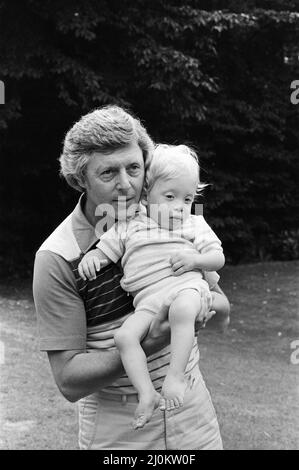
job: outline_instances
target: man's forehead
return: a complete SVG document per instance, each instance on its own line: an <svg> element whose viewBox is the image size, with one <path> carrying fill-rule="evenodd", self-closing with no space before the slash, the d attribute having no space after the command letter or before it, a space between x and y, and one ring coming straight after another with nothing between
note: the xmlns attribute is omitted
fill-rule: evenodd
<svg viewBox="0 0 299 470"><path fill-rule="evenodd" d="M122 167L120 166L126 165L130 163L143 161L143 156L141 148L137 145L132 145L124 147L120 149L115 150L110 153L93 152L91 156L91 161L94 166L100 167L109 165L117 166Z"/></svg>

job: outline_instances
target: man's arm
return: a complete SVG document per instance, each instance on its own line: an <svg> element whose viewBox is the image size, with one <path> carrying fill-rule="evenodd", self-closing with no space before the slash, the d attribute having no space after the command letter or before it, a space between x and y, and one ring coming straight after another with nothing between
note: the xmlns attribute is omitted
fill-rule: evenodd
<svg viewBox="0 0 299 470"><path fill-rule="evenodd" d="M74 402L103 388L111 384L122 375L125 373L122 364L119 353L117 349L109 350L99 350L89 353L78 351L48 351L48 356L55 381L60 391L68 401ZM162 349L169 344L170 340L169 328L168 321L161 325L160 333L159 337L156 331L154 336L148 335L142 343L142 346L147 356L155 353Z"/></svg>
<svg viewBox="0 0 299 470"><path fill-rule="evenodd" d="M89 353L80 351L48 351L48 357L56 384L64 397L71 402L75 402L80 399L97 391L113 382L122 375L123 371L120 359L116 350L100 350L93 353Z"/></svg>
<svg viewBox="0 0 299 470"><path fill-rule="evenodd" d="M33 291L38 320L41 349L47 351L51 367L57 386L66 399L73 402L98 390L112 383L124 373L118 351L113 349L86 352L86 315L83 301L78 293L73 274L68 264L59 256L49 252L44 252L37 255L34 272ZM157 337L149 335L142 344L147 355L157 352L169 343L169 328L166 322L161 328L161 334Z"/></svg>
<svg viewBox="0 0 299 470"><path fill-rule="evenodd" d="M71 402L75 402L80 399L93 393L109 385L119 378L124 372L120 357L118 350L114 349L112 350L98 350L92 353L88 353L80 351L48 351L48 355L54 378L59 389L65 398ZM142 342L142 346L147 356L155 353L162 349L170 343L170 330L168 321L165 319L159 326L159 332L155 327ZM225 326L229 323L230 303L222 290L217 284L212 290L222 296L223 301L217 310L216 314L207 322L208 328L217 328Z"/></svg>

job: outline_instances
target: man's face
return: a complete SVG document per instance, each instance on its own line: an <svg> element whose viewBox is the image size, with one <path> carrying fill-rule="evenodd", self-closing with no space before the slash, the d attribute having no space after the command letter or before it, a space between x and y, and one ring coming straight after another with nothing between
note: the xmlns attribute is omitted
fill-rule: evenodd
<svg viewBox="0 0 299 470"><path fill-rule="evenodd" d="M142 152L138 144L134 142L121 149L116 150L109 154L105 154L98 152L94 152L91 157L86 170L85 188L87 197L86 206L86 215L90 220L94 220L95 210L98 205L103 204L108 204L112 206L115 212L116 218L118 212L120 200L128 207L139 202L143 185L144 177L144 162Z"/></svg>

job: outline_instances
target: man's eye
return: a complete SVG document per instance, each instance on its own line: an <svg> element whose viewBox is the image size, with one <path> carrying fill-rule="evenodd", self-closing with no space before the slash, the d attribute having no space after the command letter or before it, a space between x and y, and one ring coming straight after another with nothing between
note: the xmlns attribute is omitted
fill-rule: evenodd
<svg viewBox="0 0 299 470"><path fill-rule="evenodd" d="M135 173L140 169L140 166L137 164L133 164L135 165L132 165L129 167L129 171Z"/></svg>
<svg viewBox="0 0 299 470"><path fill-rule="evenodd" d="M112 174L112 170L110 169L103 171L101 174L105 176L108 176Z"/></svg>

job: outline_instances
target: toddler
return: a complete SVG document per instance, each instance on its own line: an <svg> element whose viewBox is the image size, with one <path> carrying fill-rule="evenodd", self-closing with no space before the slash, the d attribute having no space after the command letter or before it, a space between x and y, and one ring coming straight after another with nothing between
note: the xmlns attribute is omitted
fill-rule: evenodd
<svg viewBox="0 0 299 470"><path fill-rule="evenodd" d="M145 177L145 189L143 198L134 215L123 221L119 221L101 237L96 249L89 252L83 257L79 266L79 273L82 278L94 278L99 270L110 261L115 263L121 258L124 275L121 281L122 288L134 297L134 314L127 318L115 335L115 343L120 352L121 358L127 374L138 393L139 401L135 414L134 428L141 428L148 422L159 403L161 408L169 410L183 405L186 386L184 375L194 340L194 323L201 316L203 305L212 304L212 299L208 283L204 278L203 272L216 271L224 265L224 256L220 241L202 216L191 215L191 206L201 187L199 179L199 166L196 153L187 146L158 145L154 150L151 163ZM140 343L155 322L168 315L171 332L171 352L170 365L162 389L162 399L153 386L147 367L146 357ZM219 293L213 293L213 308L217 310L217 304ZM218 277L217 273L206 273L209 280L209 275Z"/></svg>

